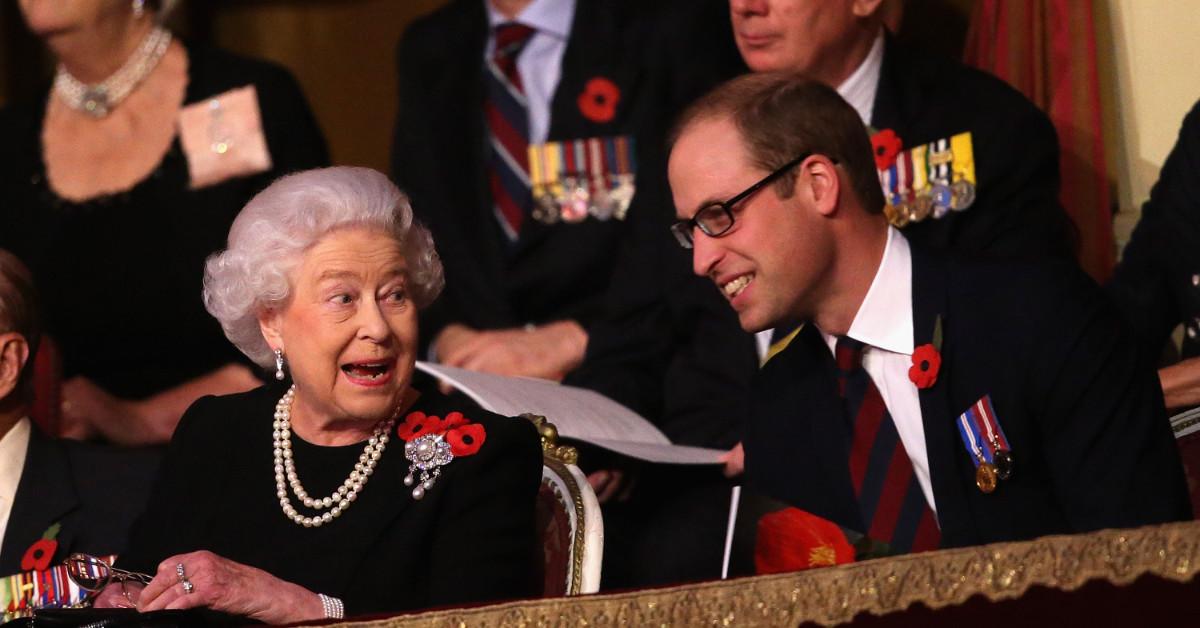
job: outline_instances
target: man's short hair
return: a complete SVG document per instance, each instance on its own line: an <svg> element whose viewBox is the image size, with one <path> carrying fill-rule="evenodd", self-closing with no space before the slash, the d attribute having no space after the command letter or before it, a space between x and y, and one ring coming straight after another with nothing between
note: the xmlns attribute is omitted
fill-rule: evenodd
<svg viewBox="0 0 1200 628"><path fill-rule="evenodd" d="M830 87L793 73L766 72L742 75L720 85L690 105L681 115L671 136L672 145L690 125L702 120L729 116L737 128L752 160L764 170L773 171L805 152L824 155L836 161L846 173L855 197L867 212L880 213L885 203L874 161L873 150L865 127L857 112ZM776 193L782 198L790 197L795 185L795 171L781 177L776 185Z"/></svg>
<svg viewBox="0 0 1200 628"><path fill-rule="evenodd" d="M30 271L19 259L4 249L0 249L0 333L16 332L24 337L29 347L30 356L21 374L17 389L27 393L31 390L34 360L40 339L41 327L37 296Z"/></svg>

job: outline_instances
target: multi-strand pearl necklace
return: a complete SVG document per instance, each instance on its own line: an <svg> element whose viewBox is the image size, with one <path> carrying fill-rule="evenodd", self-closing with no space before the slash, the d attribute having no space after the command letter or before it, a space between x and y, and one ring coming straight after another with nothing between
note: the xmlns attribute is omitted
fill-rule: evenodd
<svg viewBox="0 0 1200 628"><path fill-rule="evenodd" d="M156 26L146 37L127 61L117 71L102 82L95 84L86 84L74 77L60 63L54 81L54 90L67 105L97 118L105 117L146 78L164 56L172 39L171 32Z"/></svg>
<svg viewBox="0 0 1200 628"><path fill-rule="evenodd" d="M373 433L348 478L329 496L322 498L311 498L303 487L296 472L292 453L290 413L295 394L294 384L279 400L275 410L273 428L275 481L280 505L285 515L296 523L308 527L319 527L339 516L354 501L373 472L389 440L389 434L396 420L395 415L376 424ZM289 485L299 500L310 509L327 511L313 516L306 516L298 512L291 503L287 489Z"/></svg>

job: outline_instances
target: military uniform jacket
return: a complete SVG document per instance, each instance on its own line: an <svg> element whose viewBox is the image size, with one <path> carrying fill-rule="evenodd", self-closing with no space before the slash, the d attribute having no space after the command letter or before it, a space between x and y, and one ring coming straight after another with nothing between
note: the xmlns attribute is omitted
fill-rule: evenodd
<svg viewBox="0 0 1200 628"><path fill-rule="evenodd" d="M61 526L55 539L58 544L50 564L61 563L70 553L81 552L102 555L120 553L126 547L129 528L145 505L159 460L158 450L120 449L75 441L51 439L34 426L31 432L26 458L0 552L0 576L17 573L25 551L55 523Z"/></svg>
<svg viewBox="0 0 1200 628"><path fill-rule="evenodd" d="M430 342L445 324L456 322L487 329L571 319L585 326L594 318L612 273L613 259L627 229L627 221L587 218L581 222L547 225L526 217L516 242L508 242L496 220L488 186L488 133L484 118L484 54L489 28L483 0L457 0L412 24L398 48L400 101L393 155L394 178L410 196L416 216L430 228L445 268L447 290L423 315L422 337ZM693 27L700 10L688 2L647 4L633 1L577 0L568 43L561 64L561 77L552 100L548 141L557 141L625 135L636 137L639 163L654 159L645 152L661 152L662 135L676 106L697 93L691 86L709 68L693 58L700 46L686 43L704 36ZM589 80L599 77L610 79L620 93L613 118L599 123L585 116L578 101Z"/></svg>
<svg viewBox="0 0 1200 628"><path fill-rule="evenodd" d="M1136 526L1191 518L1186 486L1154 372L1140 358L1127 327L1095 286L1075 268L994 263L956 263L913 245L913 336L917 346L931 342L937 316L943 320L942 364L934 385L918 392L932 484L944 547L1024 539L1050 534ZM788 348L767 362L756 380L745 440L747 483L754 489L855 530L865 530L850 481L848 462L850 435L836 384L832 356L817 330L808 324ZM957 417L983 396L989 394L1015 459L1012 476L987 495L975 485L975 469L957 431Z"/></svg>

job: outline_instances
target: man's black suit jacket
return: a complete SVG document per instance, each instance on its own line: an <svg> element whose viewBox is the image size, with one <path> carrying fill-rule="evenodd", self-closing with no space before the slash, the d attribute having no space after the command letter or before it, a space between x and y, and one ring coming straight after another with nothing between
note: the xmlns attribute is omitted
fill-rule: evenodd
<svg viewBox="0 0 1200 628"><path fill-rule="evenodd" d="M0 576L18 572L23 554L52 524L59 523L61 528L56 538L58 545L51 564L60 562L75 551L99 555L119 553L126 547L129 528L146 503L159 460L158 451L119 449L66 440L55 440L41 433L36 426L32 429L25 462L0 552Z"/></svg>
<svg viewBox="0 0 1200 628"><path fill-rule="evenodd" d="M483 115L484 85L484 52L489 30L484 0L456 0L412 24L398 47L400 101L393 153L393 177L409 195L416 215L430 228L445 268L446 290L435 304L422 313L423 339L431 342L443 326L454 321L485 330L571 319L585 326L594 319L612 274L613 260L628 228L627 221L587 219L579 223L546 225L527 218L515 243L508 242L495 219L487 181L488 137ZM662 138L676 108L691 99L723 74L710 59L736 57L728 38L716 37L728 24L723 3L715 0L645 3L634 0L577 0L568 43L562 60L561 77L551 103L549 141L559 141L626 134L636 138L638 164L662 164ZM578 101L587 81L603 76L617 84L620 95L612 121L598 123L583 116ZM638 197L651 188L663 189L659 174L638 172Z"/></svg>
<svg viewBox="0 0 1200 628"><path fill-rule="evenodd" d="M691 274L691 252L680 248L666 230L674 215L669 205L637 219L637 248L622 260L619 275L607 298L604 317L591 328L586 361L567 381L598 390L651 417L660 417L661 428L674 440L702 446L729 447L740 439L749 388L759 363L753 337L742 330L732 310L709 279ZM1045 257L1072 258L1073 227L1059 203L1058 139L1047 117L1022 95L997 78L951 60L907 48L887 36L871 123L874 128L895 130L907 148L968 131L972 133L978 185L978 198L969 209L905 227L904 233L913 243L966 255L1012 258Z"/></svg>
<svg viewBox="0 0 1200 628"><path fill-rule="evenodd" d="M1159 382L1135 346L1131 333L1101 292L1078 270L1065 265L954 262L913 245L913 330L916 346L931 342L938 315L943 325L942 363L934 386L918 392L932 484L945 547L1032 538L1037 536L1191 519L1182 468L1165 413ZM745 441L747 482L754 489L852 529L865 530L851 486L848 467L849 433L835 382L831 352L814 326L808 324L794 342L765 365L755 386ZM958 434L957 417L983 396L990 395L1015 459L1013 475L989 495L975 486L975 468Z"/></svg>
<svg viewBox="0 0 1200 628"><path fill-rule="evenodd" d="M1181 354L1186 358L1200 355L1200 101L1185 116L1178 140L1167 159L1145 205L1138 223L1107 288L1133 325L1140 340L1153 356L1161 352L1172 330L1180 323L1186 325Z"/></svg>

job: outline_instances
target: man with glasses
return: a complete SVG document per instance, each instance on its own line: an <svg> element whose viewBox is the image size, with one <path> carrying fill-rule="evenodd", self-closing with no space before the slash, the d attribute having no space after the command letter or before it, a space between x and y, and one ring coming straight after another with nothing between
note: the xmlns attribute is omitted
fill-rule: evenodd
<svg viewBox="0 0 1200 628"><path fill-rule="evenodd" d="M158 461L158 452L118 449L71 441L54 439L42 433L28 417L33 395L33 358L41 338L37 303L30 273L12 254L0 249L0 577L60 563L72 552L80 551L101 555L115 554L124 548L130 524L144 506Z"/></svg>
<svg viewBox="0 0 1200 628"><path fill-rule="evenodd" d="M714 282L748 332L784 325L802 325L790 345L765 365L756 379L745 437L746 483L760 492L887 544L896 553L1190 519L1187 491L1153 370L1147 367L1115 311L1081 272L1069 265L955 261L909 241L886 220L868 138L855 111L828 86L787 75L761 73L732 80L692 105L682 117L667 169L679 221L671 230L692 253L693 272Z"/></svg>

